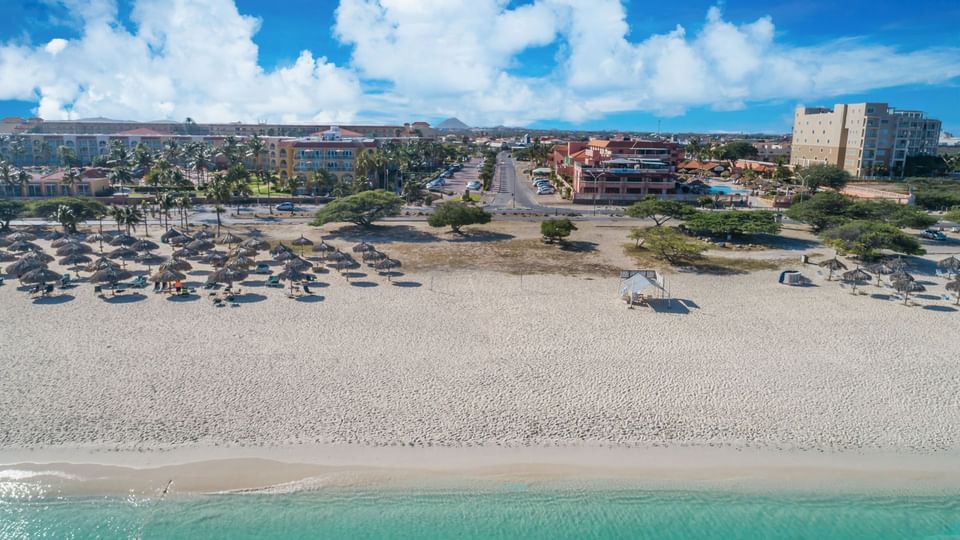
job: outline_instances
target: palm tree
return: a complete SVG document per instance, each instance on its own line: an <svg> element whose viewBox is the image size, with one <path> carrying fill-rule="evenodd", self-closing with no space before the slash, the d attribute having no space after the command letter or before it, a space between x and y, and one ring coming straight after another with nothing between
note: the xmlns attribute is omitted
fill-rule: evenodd
<svg viewBox="0 0 960 540"><path fill-rule="evenodd" d="M148 227L149 219L149 212L151 209L151 203L145 199L140 201L140 211L143 217L144 231L144 236L149 237L149 231Z"/></svg>
<svg viewBox="0 0 960 540"><path fill-rule="evenodd" d="M56 151L58 160L62 167L72 167L76 160L76 155L73 149L64 145L58 146Z"/></svg>
<svg viewBox="0 0 960 540"><path fill-rule="evenodd" d="M130 170L125 166L117 166L110 171L107 176L112 185L118 185L122 186L132 182L133 176Z"/></svg>
<svg viewBox="0 0 960 540"><path fill-rule="evenodd" d="M129 167L132 157L128 148L121 140L116 140L111 143L107 162L112 168L123 167Z"/></svg>
<svg viewBox="0 0 960 540"><path fill-rule="evenodd" d="M210 149L205 143L193 143L187 149L187 157L189 160L189 166L197 174L198 186L203 188L206 178L206 173L209 169L211 164L211 156Z"/></svg>
<svg viewBox="0 0 960 540"><path fill-rule="evenodd" d="M227 160L229 167L237 164L240 159L240 146L235 136L227 136L224 140L223 145L218 149L217 154Z"/></svg>
<svg viewBox="0 0 960 540"><path fill-rule="evenodd" d="M70 168L65 171L62 178L61 183L63 185L69 186L70 192L75 194L77 184L80 182L82 177L80 172L76 169Z"/></svg>
<svg viewBox="0 0 960 540"><path fill-rule="evenodd" d="M176 163L181 156L181 150L177 144L176 141L171 139L166 141L163 145L163 148L161 152L162 157L172 164Z"/></svg>
<svg viewBox="0 0 960 540"><path fill-rule="evenodd" d="M150 148L141 142L135 147L133 155L132 163L137 170L140 176L144 175L152 167L154 160L154 155Z"/></svg>
<svg viewBox="0 0 960 540"><path fill-rule="evenodd" d="M164 229L169 229L169 211L176 206L176 198L172 192L165 192L158 195L157 200L157 204L161 211L161 218L164 218Z"/></svg>
<svg viewBox="0 0 960 540"><path fill-rule="evenodd" d="M119 206L112 204L108 212L111 217L115 221L117 228L118 233L121 231L120 227L126 223L126 215L123 208Z"/></svg>
<svg viewBox="0 0 960 540"><path fill-rule="evenodd" d="M13 185L18 188L22 195L24 188L29 182L31 178L30 174L21 168L16 173L13 178Z"/></svg>
<svg viewBox="0 0 960 540"><path fill-rule="evenodd" d="M144 216L137 206L132 205L128 205L121 207L127 231L129 235L131 227L135 232L137 224L144 220Z"/></svg>
<svg viewBox="0 0 960 540"><path fill-rule="evenodd" d="M0 160L0 180L5 184L12 184L13 172L13 168L10 163L4 160Z"/></svg>
<svg viewBox="0 0 960 540"><path fill-rule="evenodd" d="M80 220L72 208L66 205L61 205L57 207L54 216L55 220L63 226L64 230L67 234L74 234L77 230L77 225Z"/></svg>
<svg viewBox="0 0 960 540"><path fill-rule="evenodd" d="M331 192L337 181L337 177L325 169L319 169L314 174L314 183L316 187L326 193Z"/></svg>
<svg viewBox="0 0 960 540"><path fill-rule="evenodd" d="M230 203L233 193L233 187L222 173L216 173L213 178L206 186L207 197L213 200L217 205L215 209L217 216L217 236L220 236L222 205Z"/></svg>
<svg viewBox="0 0 960 540"><path fill-rule="evenodd" d="M351 184L341 179L336 182L333 187L331 191L331 195L338 199L352 194L352 188Z"/></svg>
<svg viewBox="0 0 960 540"><path fill-rule="evenodd" d="M261 170L261 158L265 153L267 148L266 144L258 135L254 134L251 138L246 141L245 148L245 152L246 156L253 159L253 163L254 171L258 171Z"/></svg>
<svg viewBox="0 0 960 540"><path fill-rule="evenodd" d="M176 207L179 209L181 217L181 223L185 229L188 225L188 212L192 205L190 197L186 195L182 195L176 199Z"/></svg>

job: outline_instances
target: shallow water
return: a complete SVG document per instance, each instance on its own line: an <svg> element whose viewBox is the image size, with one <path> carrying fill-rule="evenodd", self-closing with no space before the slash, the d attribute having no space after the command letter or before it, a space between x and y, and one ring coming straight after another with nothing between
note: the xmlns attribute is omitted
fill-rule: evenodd
<svg viewBox="0 0 960 540"><path fill-rule="evenodd" d="M398 491L340 490L271 495L243 494L168 497L164 499L109 497L79 497L22 499L4 498L0 504L0 538L232 538L394 538L408 539L494 538L637 538L678 539L785 538L810 539L960 538L960 498L953 496L888 496L793 494L751 494L710 491L673 491L541 489L519 486L479 491L449 490Z"/></svg>

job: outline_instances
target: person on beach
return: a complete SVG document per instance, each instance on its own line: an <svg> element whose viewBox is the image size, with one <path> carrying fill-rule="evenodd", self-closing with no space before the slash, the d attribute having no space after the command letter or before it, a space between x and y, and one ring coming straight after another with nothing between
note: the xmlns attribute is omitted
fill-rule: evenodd
<svg viewBox="0 0 960 540"><path fill-rule="evenodd" d="M175 289L177 293L180 293L182 288L182 284L181 280L177 280L176 282L175 280Z"/></svg>

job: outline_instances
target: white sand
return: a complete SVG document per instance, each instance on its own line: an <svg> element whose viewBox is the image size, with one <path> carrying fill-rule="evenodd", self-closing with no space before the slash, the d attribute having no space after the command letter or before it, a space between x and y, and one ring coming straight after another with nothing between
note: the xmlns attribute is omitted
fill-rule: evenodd
<svg viewBox="0 0 960 540"><path fill-rule="evenodd" d="M960 363L957 343L960 313L932 311L845 293L834 283L803 289L777 285L775 272L723 277L676 275L669 281L675 296L692 301L687 314L629 310L616 297L617 280L548 276L518 276L459 272L404 276L401 281L421 283L421 287L397 287L374 275L364 279L379 286L354 287L335 274L323 277L322 302L288 300L280 290L247 286L249 302L237 308L215 308L208 299L177 303L146 290L146 300L111 305L95 297L89 284L68 291L72 301L37 306L10 281L0 292L0 449L96 447L149 450L186 444L205 447L351 443L372 446L530 446L659 445L757 447L765 449L876 450L904 453L960 450Z"/></svg>

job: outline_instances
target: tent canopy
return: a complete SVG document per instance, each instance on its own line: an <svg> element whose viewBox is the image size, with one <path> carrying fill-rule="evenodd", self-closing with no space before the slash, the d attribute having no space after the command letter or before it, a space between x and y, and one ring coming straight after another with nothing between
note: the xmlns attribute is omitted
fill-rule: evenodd
<svg viewBox="0 0 960 540"><path fill-rule="evenodd" d="M652 288L659 291L663 290L659 285L651 280L641 273L637 273L621 282L620 289L620 296L636 294Z"/></svg>

